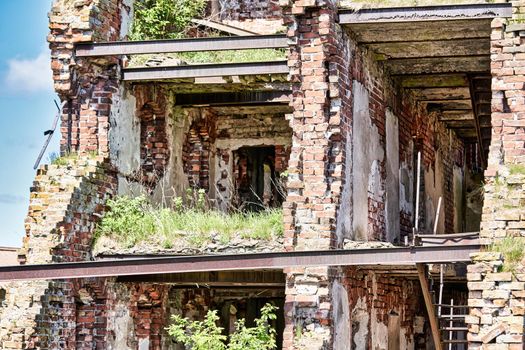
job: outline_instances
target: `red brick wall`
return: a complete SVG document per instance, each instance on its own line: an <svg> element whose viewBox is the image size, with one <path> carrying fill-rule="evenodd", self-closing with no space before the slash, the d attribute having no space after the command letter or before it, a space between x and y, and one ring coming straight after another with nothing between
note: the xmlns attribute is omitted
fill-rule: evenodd
<svg viewBox="0 0 525 350"><path fill-rule="evenodd" d="M182 152L182 158L184 171L188 178L190 187L204 189L208 191L210 183L209 173L210 165L210 147L215 138L216 129L215 114L208 110L204 110L200 119L194 121L186 135Z"/></svg>
<svg viewBox="0 0 525 350"><path fill-rule="evenodd" d="M330 249L336 245L335 234L337 212L344 179L345 150L350 124L351 98L349 94L351 82L348 71L348 55L342 36L335 25L336 7L333 3L293 1L284 9L290 42L288 60L293 91L291 105L294 111L290 116L290 124L294 132L289 164L288 197L283 207L285 216L285 248L289 250ZM293 349L296 332L305 332L311 349L319 349L332 342L330 285L329 269L325 267L307 267L309 268L286 269L287 279L285 310L286 325L283 337L283 349Z"/></svg>
<svg viewBox="0 0 525 350"><path fill-rule="evenodd" d="M120 0L88 0L74 5L65 0L55 0L50 15L50 33L48 37L51 50L51 67L53 71L54 86L62 102L67 103L63 109L60 129L62 134L61 145L61 152L74 152L85 153L94 152L106 155L109 151L108 139L109 123L109 115L112 103L112 95L117 92L117 71L116 67L118 60L114 58L97 59L97 63L93 64L91 59L74 58L73 52L74 44L80 42L118 40L120 31Z"/></svg>
<svg viewBox="0 0 525 350"><path fill-rule="evenodd" d="M140 121L140 158L141 174L137 180L152 192L158 182L163 176L170 157L170 150L167 136L166 93L159 88L154 86L139 86L135 88L136 105L137 115Z"/></svg>
<svg viewBox="0 0 525 350"><path fill-rule="evenodd" d="M371 319L373 318L372 314L375 313L377 323L382 323L388 326L388 319L389 315L392 311L397 313L400 317L401 322L400 327L405 330L405 334L414 335L414 322L416 316L426 317L425 307L422 299L421 290L418 280L399 277L392 277L386 274L377 273L370 270L363 270L350 267L343 269L343 274L340 279L341 283L347 288L350 305L351 324L357 321L352 318L352 313L358 301L362 300L366 301L366 306ZM372 348L372 340L373 332L369 331L367 335L367 344ZM424 334L420 334L416 336L424 337Z"/></svg>

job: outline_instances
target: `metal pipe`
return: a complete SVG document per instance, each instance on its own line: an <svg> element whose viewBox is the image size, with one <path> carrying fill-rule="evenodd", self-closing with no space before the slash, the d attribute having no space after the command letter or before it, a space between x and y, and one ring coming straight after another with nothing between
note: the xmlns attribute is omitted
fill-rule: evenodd
<svg viewBox="0 0 525 350"><path fill-rule="evenodd" d="M442 198L440 195L438 202L438 204L436 212L434 227L433 231L434 235L437 234L437 229L439 220L440 212L442 202Z"/></svg>
<svg viewBox="0 0 525 350"><path fill-rule="evenodd" d="M47 135L47 138L35 162L33 169L35 170L37 169L46 150L49 144L56 129L57 124L59 119L61 115L61 109L56 100L54 102L58 110L56 115L51 129L45 131L43 135Z"/></svg>
<svg viewBox="0 0 525 350"><path fill-rule="evenodd" d="M421 179L420 181L421 173L421 151L418 152L417 161L417 176L416 191L415 216L415 220L414 227L417 235L419 228L419 209L420 193Z"/></svg>
<svg viewBox="0 0 525 350"><path fill-rule="evenodd" d="M453 334L454 320L453 322L454 299L451 299L450 306L451 304L449 315L450 315L449 328L449 342L448 349L451 350L452 350L452 344L451 340L453 339Z"/></svg>

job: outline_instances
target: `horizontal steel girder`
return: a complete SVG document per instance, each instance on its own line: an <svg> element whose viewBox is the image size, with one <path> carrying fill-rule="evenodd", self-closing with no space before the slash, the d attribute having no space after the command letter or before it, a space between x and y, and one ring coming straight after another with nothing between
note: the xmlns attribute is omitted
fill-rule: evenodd
<svg viewBox="0 0 525 350"><path fill-rule="evenodd" d="M248 75L288 74L289 69L286 61L269 61L267 62L228 63L188 65L174 66L142 67L140 68L127 68L123 70L122 77L123 81L145 81L169 79L178 79L204 77L239 76Z"/></svg>
<svg viewBox="0 0 525 350"><path fill-rule="evenodd" d="M17 280L50 279L145 275L171 273L265 269L282 269L288 267L328 266L399 265L414 265L418 263L441 263L464 262L470 261L470 254L479 251L481 245L469 243L465 244L459 243L452 246L438 245L428 246L341 250L306 251L263 253L248 254L159 257L137 259L131 258L86 262L12 266L0 267L0 281Z"/></svg>
<svg viewBox="0 0 525 350"><path fill-rule="evenodd" d="M172 53L181 52L204 51L238 50L249 49L278 48L284 48L288 47L286 35L258 35L256 36L240 36L201 38L183 39L143 41L121 41L97 43L85 43L77 44L75 48L76 57L86 57L109 56L158 53Z"/></svg>

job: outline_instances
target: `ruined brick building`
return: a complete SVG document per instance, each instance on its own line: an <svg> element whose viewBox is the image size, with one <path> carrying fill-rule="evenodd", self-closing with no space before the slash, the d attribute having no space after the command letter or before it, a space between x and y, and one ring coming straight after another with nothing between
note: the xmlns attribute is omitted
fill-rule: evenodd
<svg viewBox="0 0 525 350"><path fill-rule="evenodd" d="M20 266L0 268L0 348L5 349L181 349L165 334L170 315L176 313L198 320L209 308L219 309L226 328L236 318L254 319L263 303L272 302L281 308L275 324L280 349L441 349L524 349L525 271L501 272L504 257L489 246L508 237L525 237L524 187L525 183L525 1L450 1L451 5L390 7L387 0L370 9L329 0L223 0L211 2L212 19L198 22L224 34L218 37L130 43L127 39L133 15L133 0L55 0L49 14L51 61L55 88L62 102L60 130L62 152L80 155L74 162L41 166L33 185ZM107 201L115 196L145 193L154 203L184 195L188 188L204 190L212 206L224 211L244 201L283 209L284 237L270 242L240 239L197 247L123 247L110 244L93 247L95 226L107 212ZM285 49L284 61L187 64L163 57L136 67L129 55L241 49ZM442 302L438 302L440 262L445 269ZM453 300L459 311L448 318ZM275 185L282 177L285 191Z"/></svg>

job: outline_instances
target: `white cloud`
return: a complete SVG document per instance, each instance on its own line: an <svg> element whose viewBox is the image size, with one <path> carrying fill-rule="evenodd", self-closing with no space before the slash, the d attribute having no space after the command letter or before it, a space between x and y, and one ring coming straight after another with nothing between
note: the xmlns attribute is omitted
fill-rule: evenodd
<svg viewBox="0 0 525 350"><path fill-rule="evenodd" d="M23 92L30 92L51 91L53 86L52 73L50 66L50 54L48 48L39 54L35 59L20 59L16 58L8 61L8 69L5 81L7 86L8 87L13 90Z"/></svg>

